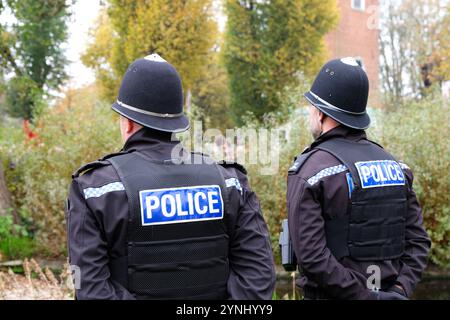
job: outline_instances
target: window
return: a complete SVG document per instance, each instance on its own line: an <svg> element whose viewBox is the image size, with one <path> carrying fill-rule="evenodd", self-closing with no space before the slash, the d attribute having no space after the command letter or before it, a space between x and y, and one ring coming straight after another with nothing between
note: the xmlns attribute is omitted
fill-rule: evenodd
<svg viewBox="0 0 450 320"><path fill-rule="evenodd" d="M365 0L351 0L351 5L354 10L365 11Z"/></svg>

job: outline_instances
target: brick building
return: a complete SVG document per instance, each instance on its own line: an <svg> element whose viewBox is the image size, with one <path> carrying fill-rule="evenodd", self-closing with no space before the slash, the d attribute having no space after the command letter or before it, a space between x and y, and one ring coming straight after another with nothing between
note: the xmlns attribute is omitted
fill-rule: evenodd
<svg viewBox="0 0 450 320"><path fill-rule="evenodd" d="M377 21L377 12L379 4L379 0L337 0L340 11L340 22L336 29L326 36L326 41L330 57L331 58L352 56L360 60L368 75L370 86L370 92L369 105L378 105L379 87L379 56L378 37L379 33Z"/></svg>

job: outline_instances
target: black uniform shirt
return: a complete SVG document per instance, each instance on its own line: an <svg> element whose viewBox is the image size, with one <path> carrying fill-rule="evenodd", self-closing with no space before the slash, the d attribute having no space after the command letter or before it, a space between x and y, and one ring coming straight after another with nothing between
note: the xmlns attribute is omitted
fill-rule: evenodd
<svg viewBox="0 0 450 320"><path fill-rule="evenodd" d="M126 257L128 208L127 196L124 190L106 191L101 196L85 199L84 190L91 188L98 188L120 181L116 171L109 162L104 161L99 166L73 179L69 192L68 209L66 214L68 230L68 240L70 264L78 267L81 272L80 290L76 290L76 299L134 299L133 295L117 282L111 279L108 265L111 258ZM273 257L267 229L256 194L250 189L246 175L234 167L220 167L225 179L237 178L242 190L235 186L229 186L230 195L231 217L229 260L230 271L227 286L230 299L271 299L275 283L275 273ZM171 140L171 134L141 129L128 139L124 147L124 151L135 149L155 160L170 160L172 150L179 142Z"/></svg>
<svg viewBox="0 0 450 320"><path fill-rule="evenodd" d="M423 227L422 213L413 188L413 175L410 169L405 165L401 164L407 179L408 195L408 210L406 219L405 250L402 257L394 260L374 261L357 261L349 257L344 257L338 261L327 247L325 233L325 218L338 217L347 214L349 202L349 188L346 177L347 170L327 175L317 175L324 169L333 167L343 164L328 152L318 150L307 159L297 174L288 176L287 205L289 220L289 228L298 262L303 275L296 283L306 290L317 291L317 287L329 297L341 299L369 299L375 296L367 288L367 280L370 275L367 269L370 265L376 265L380 267L381 273L381 287L386 290L395 285L400 285L408 296L412 293L427 263L427 256L431 245L429 237ZM338 137L356 141L366 138L365 132L360 130L354 130L339 126L321 136L311 145L310 149L324 141ZM316 175L318 179L308 180ZM316 182L311 185L307 180Z"/></svg>

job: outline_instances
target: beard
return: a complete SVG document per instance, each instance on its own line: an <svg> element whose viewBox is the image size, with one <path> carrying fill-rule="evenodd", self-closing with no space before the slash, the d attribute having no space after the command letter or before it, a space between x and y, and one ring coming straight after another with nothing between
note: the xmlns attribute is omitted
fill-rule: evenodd
<svg viewBox="0 0 450 320"><path fill-rule="evenodd" d="M322 132L323 131L315 131L311 130L311 133L314 140L316 140L321 136Z"/></svg>
<svg viewBox="0 0 450 320"><path fill-rule="evenodd" d="M309 130L311 134L315 141L322 133L322 124L319 118L320 114L319 110L312 106L309 106L309 119L308 117L309 123Z"/></svg>
<svg viewBox="0 0 450 320"><path fill-rule="evenodd" d="M321 136L322 132L321 126L317 124L310 122L310 132L314 140L316 140Z"/></svg>

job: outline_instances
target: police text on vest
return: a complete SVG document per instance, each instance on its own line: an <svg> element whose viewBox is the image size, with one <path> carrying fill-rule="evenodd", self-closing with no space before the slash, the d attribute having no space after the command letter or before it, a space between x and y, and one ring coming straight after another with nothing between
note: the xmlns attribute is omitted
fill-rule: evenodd
<svg viewBox="0 0 450 320"><path fill-rule="evenodd" d="M147 190L140 191L139 196L140 196L141 218L143 226L163 224L168 224L209 220L222 219L224 208L220 186L216 185L208 185L206 186L195 186Z"/></svg>
<svg viewBox="0 0 450 320"><path fill-rule="evenodd" d="M369 188L390 186L403 185L405 184L405 177L403 172L400 166L396 161L390 160L380 160L376 161L367 161L354 163L358 171L361 183L362 188Z"/></svg>

